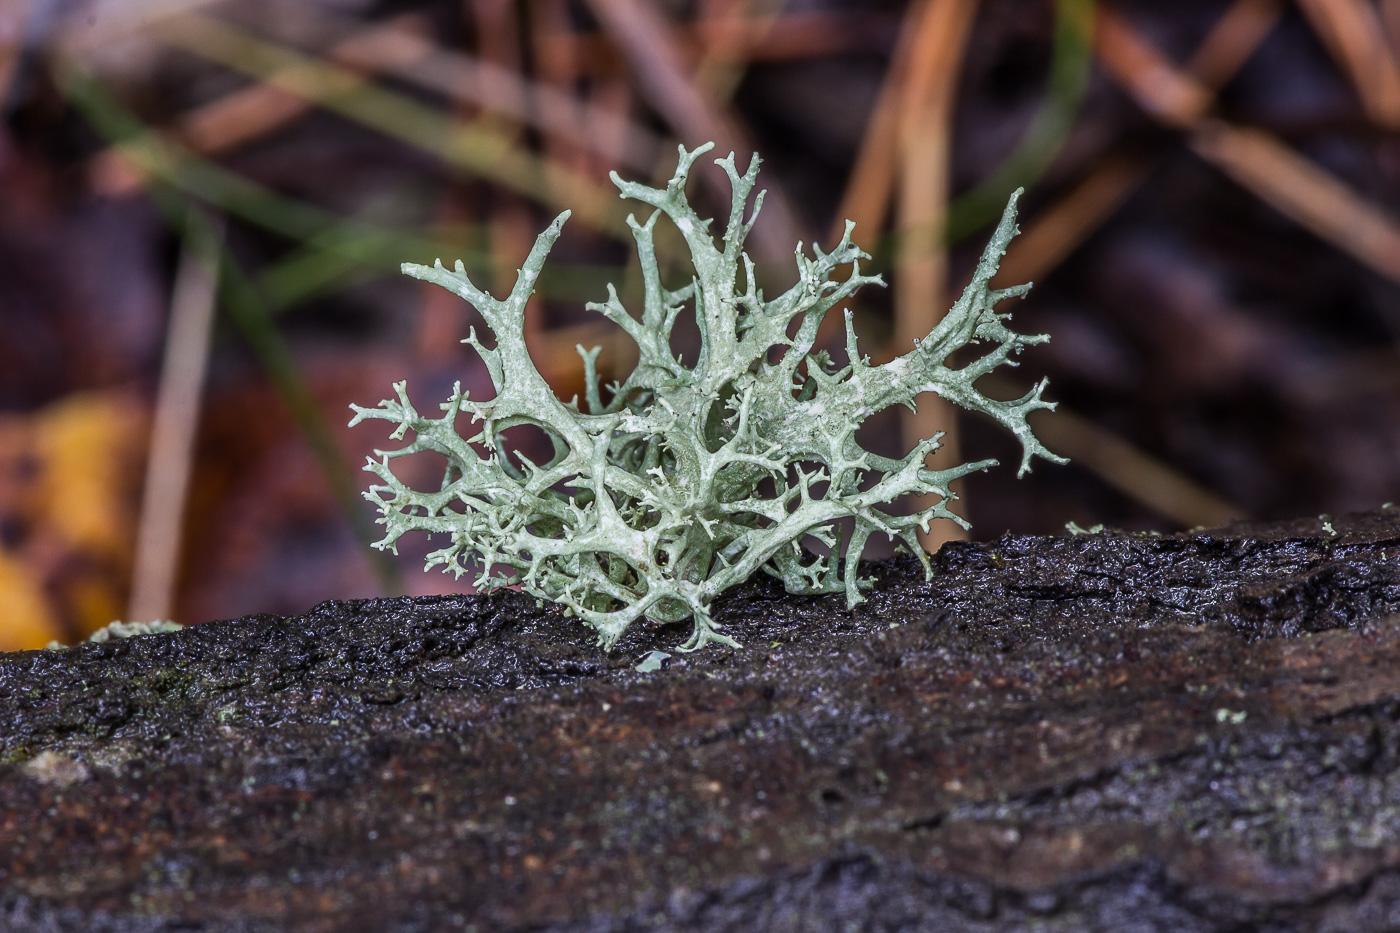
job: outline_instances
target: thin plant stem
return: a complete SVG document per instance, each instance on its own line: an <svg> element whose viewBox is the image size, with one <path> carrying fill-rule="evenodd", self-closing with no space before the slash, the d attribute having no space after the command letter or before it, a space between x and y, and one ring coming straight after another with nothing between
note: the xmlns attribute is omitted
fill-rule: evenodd
<svg viewBox="0 0 1400 933"><path fill-rule="evenodd" d="M126 621L150 621L174 619L183 525L218 289L217 277L224 230L219 218L185 223L186 234L171 300L167 339L150 440Z"/></svg>

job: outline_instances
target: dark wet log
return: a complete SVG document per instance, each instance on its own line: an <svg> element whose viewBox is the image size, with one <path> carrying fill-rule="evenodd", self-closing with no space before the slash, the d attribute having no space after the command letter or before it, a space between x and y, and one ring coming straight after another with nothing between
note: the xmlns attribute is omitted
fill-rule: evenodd
<svg viewBox="0 0 1400 933"><path fill-rule="evenodd" d="M328 603L299 618L256 617L70 650L0 655L0 928L16 931L295 930L1087 930L1386 929L1400 921L1400 615L1400 511L1170 536L1105 534L947 546L929 584L909 559L880 565L869 603L850 613L840 598L791 598L766 581L743 587L716 614L746 649L709 648L650 674L632 668L647 651L682 641L685 627L633 631L612 656L601 657L580 625L519 595Z"/></svg>

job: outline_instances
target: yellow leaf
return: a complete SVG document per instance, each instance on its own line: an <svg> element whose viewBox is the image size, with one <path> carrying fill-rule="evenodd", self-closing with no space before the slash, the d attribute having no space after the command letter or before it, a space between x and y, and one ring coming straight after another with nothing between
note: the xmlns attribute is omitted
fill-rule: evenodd
<svg viewBox="0 0 1400 933"><path fill-rule="evenodd" d="M56 615L41 587L28 570L4 550L0 550L0 652L43 648L49 641L61 637Z"/></svg>
<svg viewBox="0 0 1400 933"><path fill-rule="evenodd" d="M38 492L43 523L70 548L106 556L127 555L134 537L127 487L133 443L144 443L141 415L131 400L113 393L77 393L53 403L38 413L33 426L34 449L42 469Z"/></svg>

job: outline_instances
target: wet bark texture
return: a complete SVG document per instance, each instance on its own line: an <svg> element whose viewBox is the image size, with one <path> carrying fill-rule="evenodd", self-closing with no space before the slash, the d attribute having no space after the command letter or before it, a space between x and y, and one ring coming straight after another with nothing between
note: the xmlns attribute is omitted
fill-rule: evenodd
<svg viewBox="0 0 1400 933"><path fill-rule="evenodd" d="M1381 930L1400 924L1400 511L1170 536L1110 533L947 546L929 583L910 559L873 566L879 584L854 613L838 598L791 598L770 582L750 583L720 605L716 616L746 648L712 647L647 674L632 668L645 653L683 640L683 627L634 631L606 658L577 623L520 595L327 603L298 618L255 617L77 649L0 655L0 928L13 931L496 930Z"/></svg>

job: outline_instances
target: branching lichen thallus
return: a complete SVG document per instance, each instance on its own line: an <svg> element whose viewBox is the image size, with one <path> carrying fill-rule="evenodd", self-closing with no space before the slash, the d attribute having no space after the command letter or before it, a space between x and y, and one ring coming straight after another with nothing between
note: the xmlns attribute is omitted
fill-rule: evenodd
<svg viewBox="0 0 1400 933"><path fill-rule="evenodd" d="M929 470L925 458L939 447L940 434L921 440L904 457L890 458L862 449L855 436L862 423L881 410L930 392L999 421L1021 441L1023 473L1035 455L1059 462L1033 435L1027 414L1053 405L1041 399L1044 381L1014 402L990 398L975 388L978 379L1046 337L1015 334L993 306L1030 288L989 289L1000 258L1016 230L1013 196L964 293L945 317L907 353L878 366L859 354L849 309L845 310L845 365L813 349L821 319L863 285L883 282L859 270L868 258L851 240L851 222L832 251L796 249L797 283L773 298L764 295L743 245L762 204L761 190L748 208L760 163L756 155L741 174L732 155L716 161L732 185L732 204L720 242L687 200L686 179L707 146L681 151L676 171L663 189L611 177L624 196L654 209L644 221L627 218L640 260L644 298L639 317L628 311L611 285L606 300L587 306L622 328L638 347L638 365L624 381L601 388L596 374L599 348L579 349L587 379L585 403L559 401L526 352L524 308L569 212L563 213L538 237L509 295L499 300L471 283L463 268L404 264L403 272L446 288L473 304L495 336L495 347L484 346L473 330L465 340L483 359L496 395L473 401L458 385L437 418L424 416L410 403L404 382L376 408L354 407L353 425L370 417L396 423L392 437L409 443L371 458L366 467L382 480L365 495L379 506L386 535L376 546L393 549L401 535L417 530L448 539L426 561L460 575L472 571L482 592L509 585L562 604L595 630L607 650L642 616L659 623L693 621L685 651L714 642L738 645L711 617L714 598L759 571L778 577L790 594L844 593L850 608L863 601L859 559L872 533L898 539L930 566L915 534L936 518L967 524L948 509L950 481L994 465L992 459ZM673 223L689 250L694 275L677 289L663 284L654 235L662 217ZM409 489L390 468L395 459L423 451L441 454L448 464L438 489ZM548 436L553 453L542 463L508 455L502 432L521 425L534 425ZM688 366L671 349L672 328L685 310L693 313L701 335L696 362ZM932 493L938 501L907 515L885 510L902 497ZM949 356L974 343L989 348L954 369ZM459 419L471 422L468 438L457 433Z"/></svg>

